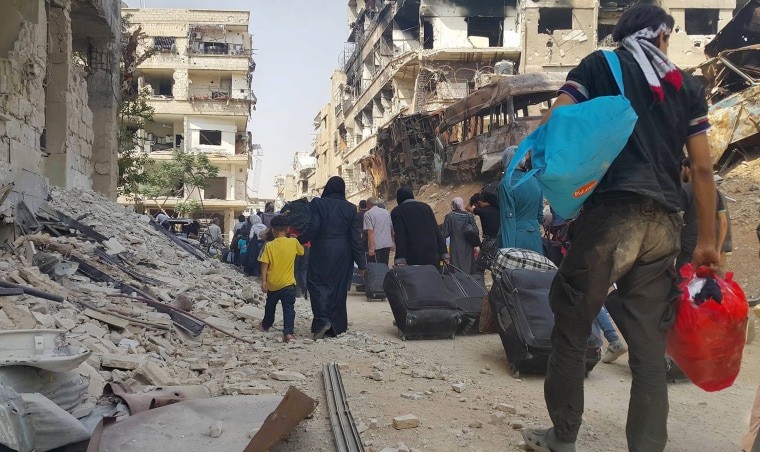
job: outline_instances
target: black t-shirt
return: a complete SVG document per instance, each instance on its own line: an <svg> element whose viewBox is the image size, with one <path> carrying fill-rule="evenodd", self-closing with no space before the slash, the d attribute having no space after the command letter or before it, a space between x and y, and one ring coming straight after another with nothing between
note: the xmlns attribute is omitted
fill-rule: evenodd
<svg viewBox="0 0 760 452"><path fill-rule="evenodd" d="M641 69L628 51L622 49L616 51L621 64L625 94L638 116L638 120L627 144L613 163L596 189L595 193L614 191L633 192L660 202L675 212L680 210L681 201L680 172L684 146L688 137L705 132L709 127L707 120L707 105L702 84L691 75L682 71L683 85L679 91L667 82L661 82L665 97L663 103L654 103L651 89ZM602 51L597 51L584 58L579 65L568 74L568 83L559 90L580 102L602 96L619 95L619 90Z"/></svg>
<svg viewBox="0 0 760 452"><path fill-rule="evenodd" d="M476 207L472 210L474 214L480 217L481 224L483 231L483 235L494 237L498 234L500 226L500 216L499 209L491 205L483 207Z"/></svg>
<svg viewBox="0 0 760 452"><path fill-rule="evenodd" d="M692 182L682 184L683 192L683 212L684 222L681 234L681 252L684 253L692 254L696 247L698 236L698 227L696 205L694 197ZM728 215L724 196L718 190L716 193L716 213L724 212ZM728 252L732 251L730 218L728 218L728 230L723 245L722 250ZM716 218L716 239L717 241L718 223Z"/></svg>

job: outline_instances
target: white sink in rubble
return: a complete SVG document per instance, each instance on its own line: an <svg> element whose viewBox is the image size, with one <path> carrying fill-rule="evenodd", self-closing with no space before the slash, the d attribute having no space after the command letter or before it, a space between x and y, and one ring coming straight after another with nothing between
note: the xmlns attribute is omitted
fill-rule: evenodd
<svg viewBox="0 0 760 452"><path fill-rule="evenodd" d="M20 365L35 367L54 372L65 372L75 369L90 356L91 351L83 347L72 346L68 344L65 330L45 329L35 329L31 330L8 330L0 332L0 367Z"/></svg>

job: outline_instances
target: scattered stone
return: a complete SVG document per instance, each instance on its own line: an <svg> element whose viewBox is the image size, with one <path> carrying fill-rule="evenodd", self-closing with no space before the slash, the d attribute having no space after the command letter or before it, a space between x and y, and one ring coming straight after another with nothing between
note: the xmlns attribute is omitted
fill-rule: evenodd
<svg viewBox="0 0 760 452"><path fill-rule="evenodd" d="M516 430L520 430L524 428L524 425L522 420L514 420L510 422L511 427Z"/></svg>
<svg viewBox="0 0 760 452"><path fill-rule="evenodd" d="M148 360L137 368L134 376L142 376L148 385L159 386L167 386L175 384L175 379L169 373L166 368L161 367L156 361Z"/></svg>
<svg viewBox="0 0 760 452"><path fill-rule="evenodd" d="M373 417L370 421L369 428L372 429L379 429L379 423L378 419L374 418Z"/></svg>
<svg viewBox="0 0 760 452"><path fill-rule="evenodd" d="M128 355L106 354L101 355L101 364L103 367L127 370L135 370L146 361L147 357L144 355Z"/></svg>
<svg viewBox="0 0 760 452"><path fill-rule="evenodd" d="M416 393L402 393L401 396L403 398L415 401L417 400L421 400L423 398L422 394Z"/></svg>
<svg viewBox="0 0 760 452"><path fill-rule="evenodd" d="M471 428L475 428L479 429L483 426L482 422L478 421L474 421L470 423L467 425Z"/></svg>
<svg viewBox="0 0 760 452"><path fill-rule="evenodd" d="M216 421L211 427L209 432L209 436L213 438L218 438L222 435L223 431L222 421Z"/></svg>
<svg viewBox="0 0 760 452"><path fill-rule="evenodd" d="M99 321L107 324L121 330L125 329L129 325L129 321L121 318L116 317L112 315L95 311L91 309L85 309L83 314L88 317Z"/></svg>
<svg viewBox="0 0 760 452"><path fill-rule="evenodd" d="M307 378L303 374L293 371L276 371L269 374L270 378L280 381L291 381L304 380Z"/></svg>
<svg viewBox="0 0 760 452"><path fill-rule="evenodd" d="M465 383L463 383L459 382L461 383L456 383L451 386L454 391L458 393L462 393L466 387Z"/></svg>
<svg viewBox="0 0 760 452"><path fill-rule="evenodd" d="M108 240L101 243L107 248L106 252L110 255L116 255L128 251L117 239L112 237Z"/></svg>
<svg viewBox="0 0 760 452"><path fill-rule="evenodd" d="M375 381L382 381L383 379L383 372L378 370L374 370L370 375L369 378Z"/></svg>
<svg viewBox="0 0 760 452"><path fill-rule="evenodd" d="M380 353L385 351L386 349L385 345L379 344L375 345L373 345L373 346L369 348L369 351L373 353Z"/></svg>
<svg viewBox="0 0 760 452"><path fill-rule="evenodd" d="M408 415L398 416L393 418L393 427L398 430L404 429L415 428L420 425L420 419L416 416L412 414L406 414Z"/></svg>
<svg viewBox="0 0 760 452"><path fill-rule="evenodd" d="M527 442L521 440L518 444L518 448L522 450L531 451L534 449L526 443Z"/></svg>
<svg viewBox="0 0 760 452"><path fill-rule="evenodd" d="M496 410L504 412L508 414L517 414L517 410L514 406L504 403L500 403L496 406Z"/></svg>
<svg viewBox="0 0 760 452"><path fill-rule="evenodd" d="M245 305L233 311L233 312L238 318L242 318L255 321L259 321L263 319L265 314L264 310L255 306L249 305Z"/></svg>
<svg viewBox="0 0 760 452"><path fill-rule="evenodd" d="M357 423L357 430L359 434L363 433L369 429L369 426L362 422L361 421L358 425Z"/></svg>
<svg viewBox="0 0 760 452"><path fill-rule="evenodd" d="M504 423L505 422L506 414L502 412L492 413L490 423L494 425L500 425Z"/></svg>

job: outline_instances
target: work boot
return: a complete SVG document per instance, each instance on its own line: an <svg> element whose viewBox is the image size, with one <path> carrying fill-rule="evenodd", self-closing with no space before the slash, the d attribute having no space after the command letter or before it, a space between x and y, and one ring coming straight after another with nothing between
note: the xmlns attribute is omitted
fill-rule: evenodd
<svg viewBox="0 0 760 452"><path fill-rule="evenodd" d="M627 346L621 341L619 340L609 344L607 350L602 358L602 362L607 363L611 363L627 352Z"/></svg>

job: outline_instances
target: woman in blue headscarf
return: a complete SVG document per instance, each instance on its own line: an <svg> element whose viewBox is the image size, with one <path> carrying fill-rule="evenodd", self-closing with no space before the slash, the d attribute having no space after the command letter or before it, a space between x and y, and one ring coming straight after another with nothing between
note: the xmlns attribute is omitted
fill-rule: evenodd
<svg viewBox="0 0 760 452"><path fill-rule="evenodd" d="M510 186L522 178L528 169L524 158L518 164L511 178L511 183L505 176L499 184L499 206L501 221L500 230L501 248L520 248L534 251L543 255L540 225L543 219L543 197L541 189L536 179L533 176L516 188ZM504 151L502 162L505 169L510 165L515 154L517 146L510 146Z"/></svg>

